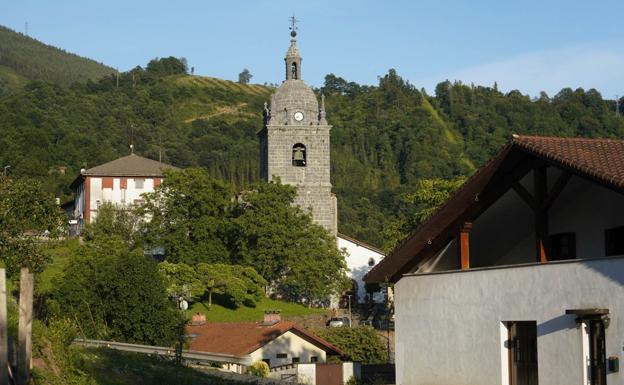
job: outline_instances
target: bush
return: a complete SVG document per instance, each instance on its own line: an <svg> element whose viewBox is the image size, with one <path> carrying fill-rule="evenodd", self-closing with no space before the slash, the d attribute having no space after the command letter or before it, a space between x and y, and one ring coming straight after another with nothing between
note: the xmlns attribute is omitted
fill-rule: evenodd
<svg viewBox="0 0 624 385"><path fill-rule="evenodd" d="M378 364L387 362L387 350L374 329L367 327L356 327L352 328L325 328L315 330L315 333L342 350L346 353L348 359L354 361L364 364Z"/></svg>
<svg viewBox="0 0 624 385"><path fill-rule="evenodd" d="M252 375L257 377L264 378L268 377L270 370L270 369L267 363L263 361L257 361L251 365L248 369L248 374Z"/></svg>

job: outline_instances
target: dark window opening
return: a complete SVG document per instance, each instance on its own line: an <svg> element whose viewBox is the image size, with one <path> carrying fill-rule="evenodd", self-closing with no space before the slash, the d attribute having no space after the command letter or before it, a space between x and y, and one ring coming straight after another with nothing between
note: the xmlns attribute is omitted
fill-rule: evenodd
<svg viewBox="0 0 624 385"><path fill-rule="evenodd" d="M549 260L559 260L576 259L576 240L575 233L570 233L566 233L554 234L549 237L551 249L551 255L549 256Z"/></svg>
<svg viewBox="0 0 624 385"><path fill-rule="evenodd" d="M370 266L371 267L375 265L375 259L371 257L372 258L369 258L368 262L368 266Z"/></svg>
<svg viewBox="0 0 624 385"><path fill-rule="evenodd" d="M271 360L269 359L262 359L263 363L264 362L270 367Z"/></svg>
<svg viewBox="0 0 624 385"><path fill-rule="evenodd" d="M300 361L300 357L294 357L293 356L292 361L293 364L301 362Z"/></svg>
<svg viewBox="0 0 624 385"><path fill-rule="evenodd" d="M293 146L292 153L292 165L296 167L305 167L306 165L306 148L302 143L298 143Z"/></svg>
<svg viewBox="0 0 624 385"><path fill-rule="evenodd" d="M509 334L507 344L509 352L509 363L510 385L538 385L538 369L537 346L537 325L535 321L512 321L507 323Z"/></svg>
<svg viewBox="0 0 624 385"><path fill-rule="evenodd" d="M292 64L291 62L291 79L297 79L297 65L294 61Z"/></svg>
<svg viewBox="0 0 624 385"><path fill-rule="evenodd" d="M318 361L318 357L316 356L311 356L310 358L310 362L313 363L319 362Z"/></svg>
<svg viewBox="0 0 624 385"><path fill-rule="evenodd" d="M287 354L285 353L279 353L275 356L279 359L283 359L287 358Z"/></svg>
<svg viewBox="0 0 624 385"><path fill-rule="evenodd" d="M606 256L620 255L624 254L624 225L619 227L613 228L605 230L605 236Z"/></svg>

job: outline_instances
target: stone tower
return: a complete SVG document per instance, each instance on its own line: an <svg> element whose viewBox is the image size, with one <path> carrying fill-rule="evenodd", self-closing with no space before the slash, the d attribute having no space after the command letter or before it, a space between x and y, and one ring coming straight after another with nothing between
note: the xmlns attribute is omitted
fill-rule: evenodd
<svg viewBox="0 0 624 385"><path fill-rule="evenodd" d="M270 107L265 102L264 115L264 128L259 132L260 146L260 177L267 181L279 177L282 183L297 186L298 191L295 203L302 208L311 212L314 221L324 227L335 236L337 231L337 210L336 197L331 193L330 170L330 128L325 117L324 99L322 95L320 108L315 93L301 80L301 57L296 44L296 31L292 27L291 42L285 57L285 80L272 96Z"/></svg>

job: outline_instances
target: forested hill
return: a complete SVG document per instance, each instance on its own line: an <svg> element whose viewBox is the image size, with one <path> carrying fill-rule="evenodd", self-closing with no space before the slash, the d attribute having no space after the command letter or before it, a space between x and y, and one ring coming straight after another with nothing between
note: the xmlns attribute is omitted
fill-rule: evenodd
<svg viewBox="0 0 624 385"><path fill-rule="evenodd" d="M66 87L75 82L83 82L89 79L95 80L115 72L115 70L98 62L69 53L61 49L51 46L0 25L0 94L23 84L27 79L48 81Z"/></svg>
<svg viewBox="0 0 624 385"><path fill-rule="evenodd" d="M325 93L328 119L332 126L332 182L338 198L340 231L376 245L384 244L383 232L395 219L409 215L405 197L415 191L423 178L447 178L470 174L509 140L512 133L624 138L624 120L615 116L615 100L604 100L596 90L566 89L551 97L544 94L534 100L515 91L503 93L494 88L445 82L439 84L434 95L427 95L391 70L374 86L362 86L329 74L321 91ZM138 67L120 76L119 86L112 75L68 88L41 81L29 82L18 92L0 97L0 165L10 164L12 176L33 176L47 180L48 186L65 199L69 197L68 186L81 167L90 167L129 153L128 145L133 142L137 153L182 167L199 166L207 168L211 174L243 188L259 175L257 131L262 127L262 103L268 100L274 88L257 85L245 85L223 80L187 75L182 61L172 58L151 61L145 68Z"/></svg>

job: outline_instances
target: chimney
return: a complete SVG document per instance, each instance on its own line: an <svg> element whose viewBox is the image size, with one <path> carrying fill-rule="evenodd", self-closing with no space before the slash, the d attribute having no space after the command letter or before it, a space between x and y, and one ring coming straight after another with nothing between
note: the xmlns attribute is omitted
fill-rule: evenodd
<svg viewBox="0 0 624 385"><path fill-rule="evenodd" d="M280 311L278 310L265 310L264 313L264 318L262 324L264 326L271 326L276 324L280 322L281 320Z"/></svg>

